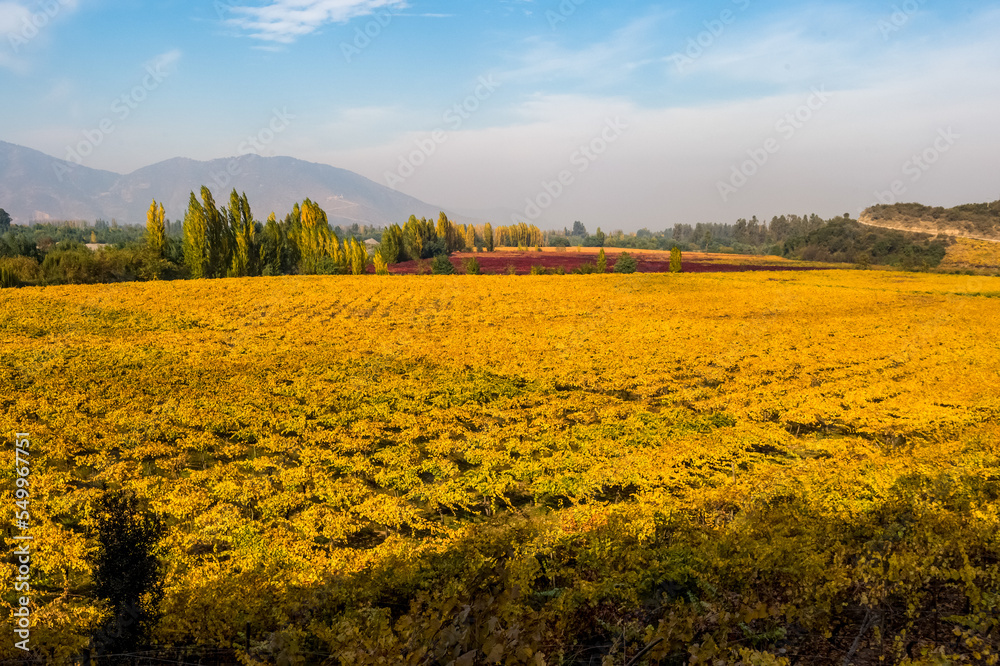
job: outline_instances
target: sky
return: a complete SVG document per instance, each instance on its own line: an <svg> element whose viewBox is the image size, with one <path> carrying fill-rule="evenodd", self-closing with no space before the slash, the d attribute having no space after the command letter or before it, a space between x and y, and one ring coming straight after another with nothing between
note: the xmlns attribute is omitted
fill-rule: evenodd
<svg viewBox="0 0 1000 666"><path fill-rule="evenodd" d="M964 1L818 2L727 0L662 2L578 0L210 0L200 2L116 0L0 0L0 138L91 167L123 173L175 156L206 160L248 153L284 155L344 168L438 206L501 223L522 219L546 228L563 228L580 219L590 230L661 230L677 223L722 222L784 214L855 215L873 203L907 201L946 206L1000 199L1000 3Z"/></svg>

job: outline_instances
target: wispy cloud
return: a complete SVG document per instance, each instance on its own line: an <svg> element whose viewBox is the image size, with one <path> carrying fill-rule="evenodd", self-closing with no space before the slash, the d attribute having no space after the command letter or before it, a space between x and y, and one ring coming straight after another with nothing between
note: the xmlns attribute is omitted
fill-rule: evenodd
<svg viewBox="0 0 1000 666"><path fill-rule="evenodd" d="M408 7L406 0L276 0L261 6L230 5L225 8L231 16L225 22L246 32L253 38L284 44L293 43L296 39L314 32L327 24L345 22L357 17L370 15L380 10L396 10Z"/></svg>
<svg viewBox="0 0 1000 666"><path fill-rule="evenodd" d="M27 62L23 57L23 50L61 15L76 9L78 5L78 0L54 0L47 3L35 3L29 4L13 1L0 1L0 35L5 43L4 50L0 52L0 67L24 74L27 70ZM5 52L9 47L10 53Z"/></svg>

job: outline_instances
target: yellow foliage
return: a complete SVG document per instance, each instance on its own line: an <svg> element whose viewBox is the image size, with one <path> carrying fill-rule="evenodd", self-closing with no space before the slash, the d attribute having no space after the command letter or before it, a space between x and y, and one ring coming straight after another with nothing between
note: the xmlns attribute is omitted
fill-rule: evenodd
<svg viewBox="0 0 1000 666"><path fill-rule="evenodd" d="M1000 281L994 278L848 271L566 277L435 276L380 281L362 276L274 278L9 289L0 302L0 430L33 435L32 520L38 653L53 661L82 649L99 608L89 595L94 500L102 485L131 487L168 519L165 614L156 636L161 643L241 646L245 623L251 623L260 659L293 661L320 650L346 663L551 663L571 651L584 624L607 640L604 654L620 663L651 643L650 660L680 654L709 663L783 664L779 644L848 627L829 649L841 661L869 611L885 621L862 641L894 663L907 657L908 636L939 620L942 628L962 627L966 648L922 633L920 649L942 646L985 663L997 652L1000 426L1000 346ZM10 540L5 545L1 599L12 603ZM0 498L5 524L12 524L13 483L5 483ZM8 640L0 656L15 657Z"/></svg>

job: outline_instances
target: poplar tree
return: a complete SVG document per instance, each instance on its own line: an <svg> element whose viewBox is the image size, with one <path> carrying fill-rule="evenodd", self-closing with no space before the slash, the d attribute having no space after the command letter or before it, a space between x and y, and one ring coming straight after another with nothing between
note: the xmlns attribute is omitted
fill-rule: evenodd
<svg viewBox="0 0 1000 666"><path fill-rule="evenodd" d="M183 246L184 260L189 269L192 278L202 278L208 276L208 241L207 226L203 208L192 191L191 191L188 210L185 215L183 226Z"/></svg>
<svg viewBox="0 0 1000 666"><path fill-rule="evenodd" d="M156 257L161 258L163 257L167 241L164 221L165 217L165 211L162 203L158 205L154 199L147 213L147 245Z"/></svg>
<svg viewBox="0 0 1000 666"><path fill-rule="evenodd" d="M227 213L228 223L232 233L234 241L229 273L232 277L242 277L256 274L255 267L255 224L245 192L241 198L234 188L230 196L230 203Z"/></svg>
<svg viewBox="0 0 1000 666"><path fill-rule="evenodd" d="M602 247L599 252L596 264L598 274L599 273L605 273L606 271L607 262L605 253L603 247Z"/></svg>
<svg viewBox="0 0 1000 666"><path fill-rule="evenodd" d="M260 247L260 262L261 272L266 275L276 275L283 272L284 232L283 228L278 224L274 212L271 212L262 232L262 241Z"/></svg>
<svg viewBox="0 0 1000 666"><path fill-rule="evenodd" d="M484 227L484 244L487 252L493 252L495 248L493 229L491 223L486 223Z"/></svg>
<svg viewBox="0 0 1000 666"><path fill-rule="evenodd" d="M376 275L389 275L388 265L381 253L381 249L374 254L373 261Z"/></svg>
<svg viewBox="0 0 1000 666"><path fill-rule="evenodd" d="M471 225L467 225L465 237L465 242L466 246L470 251L475 249L477 240L476 233L474 226L470 224Z"/></svg>
<svg viewBox="0 0 1000 666"><path fill-rule="evenodd" d="M298 244L301 255L300 268L304 274L315 274L319 267L320 259L324 256L333 256L336 263L340 263L335 255L339 252L339 243L335 236L331 239L332 234L330 230L327 215L320 206L307 198L302 203L301 208L295 207L292 213L299 212L300 216L300 231L298 237ZM336 241L337 248L329 247ZM328 248L334 251L328 252Z"/></svg>
<svg viewBox="0 0 1000 666"><path fill-rule="evenodd" d="M203 212L207 234L208 244L208 258L207 275L211 277L224 277L227 273L230 265L231 247L231 232L227 217L217 207L212 194L208 187L202 186L201 191Z"/></svg>
<svg viewBox="0 0 1000 666"><path fill-rule="evenodd" d="M397 263L401 258L403 251L403 232L399 225L393 224L383 231L382 237L379 249L379 253L387 265Z"/></svg>

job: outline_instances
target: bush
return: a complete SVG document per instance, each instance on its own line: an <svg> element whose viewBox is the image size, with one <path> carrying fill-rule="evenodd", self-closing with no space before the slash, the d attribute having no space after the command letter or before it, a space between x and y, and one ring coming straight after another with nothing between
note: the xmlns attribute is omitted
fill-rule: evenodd
<svg viewBox="0 0 1000 666"><path fill-rule="evenodd" d="M481 268L479 262L475 257L467 259L463 262L466 274L473 275L481 275Z"/></svg>
<svg viewBox="0 0 1000 666"><path fill-rule="evenodd" d="M551 271L543 266L539 265L532 265L530 268L530 275L547 275L551 274Z"/></svg>
<svg viewBox="0 0 1000 666"><path fill-rule="evenodd" d="M0 271L7 273L7 278L0 278L0 281L5 282L1 286L5 287L32 284L38 284L41 280L42 276L39 263L35 259L25 256L17 257L0 257Z"/></svg>
<svg viewBox="0 0 1000 666"><path fill-rule="evenodd" d="M637 263L636 259L626 252L622 252L616 261L613 268L613 272L618 273L634 273L637 269Z"/></svg>
<svg viewBox="0 0 1000 666"><path fill-rule="evenodd" d="M0 288L11 288L19 286L19 282L13 272L5 266L0 266Z"/></svg>
<svg viewBox="0 0 1000 666"><path fill-rule="evenodd" d="M601 273L605 273L607 268L607 264L606 257L603 247L602 247L598 255L596 266L596 272Z"/></svg>
<svg viewBox="0 0 1000 666"><path fill-rule="evenodd" d="M597 272L597 266L591 262L581 264L572 271L575 274L592 274Z"/></svg>
<svg viewBox="0 0 1000 666"><path fill-rule="evenodd" d="M678 273L682 271L682 257L680 248L675 246L671 249L670 270L671 273Z"/></svg>
<svg viewBox="0 0 1000 666"><path fill-rule="evenodd" d="M432 273L436 275L450 275L455 273L455 268L448 256L444 254L439 254L434 257L431 266Z"/></svg>

